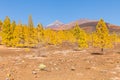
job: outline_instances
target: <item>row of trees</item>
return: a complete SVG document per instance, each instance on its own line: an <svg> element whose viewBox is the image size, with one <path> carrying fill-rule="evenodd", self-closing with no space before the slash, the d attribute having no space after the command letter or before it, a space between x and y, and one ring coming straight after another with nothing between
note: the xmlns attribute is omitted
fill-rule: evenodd
<svg viewBox="0 0 120 80"><path fill-rule="evenodd" d="M103 50L103 48L109 48L113 47L113 43L118 42L119 40L119 38L117 34L116 33L110 34L105 22L104 22L101 18L96 27L96 31L92 33L87 33L83 30L81 29L79 25L75 24L77 25L72 29L64 31L63 30L57 31L52 30L47 28L48 29L42 28L44 27L40 24L37 25L37 27L34 27L32 19L32 16L29 16L28 25L18 24L14 21L11 22L9 17L6 17L4 21L0 21L0 31L1 29L0 35L2 38L1 44L3 44L7 46L14 47L34 47L39 44L50 44L57 45L62 43L66 41L72 43L78 43L79 47L81 48L85 48L89 47L90 43L92 43L91 45L95 47L100 47L102 52Z"/></svg>

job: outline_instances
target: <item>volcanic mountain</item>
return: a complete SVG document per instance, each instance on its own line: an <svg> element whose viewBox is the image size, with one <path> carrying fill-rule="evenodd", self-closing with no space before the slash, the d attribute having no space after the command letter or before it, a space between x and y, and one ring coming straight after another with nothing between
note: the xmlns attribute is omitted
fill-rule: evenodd
<svg viewBox="0 0 120 80"><path fill-rule="evenodd" d="M82 19L78 20L71 22L67 24L65 24L59 21L58 20L47 26L47 28L49 28L53 30L68 30L74 28L77 23L82 29L83 29L87 32L91 32L95 31L97 23L98 23L98 20L93 20L85 19ZM120 32L120 26L114 25L106 22L106 24L110 32Z"/></svg>
<svg viewBox="0 0 120 80"><path fill-rule="evenodd" d="M66 25L64 24L58 20L57 20L52 23L46 26L48 28L50 28L56 30L61 26Z"/></svg>

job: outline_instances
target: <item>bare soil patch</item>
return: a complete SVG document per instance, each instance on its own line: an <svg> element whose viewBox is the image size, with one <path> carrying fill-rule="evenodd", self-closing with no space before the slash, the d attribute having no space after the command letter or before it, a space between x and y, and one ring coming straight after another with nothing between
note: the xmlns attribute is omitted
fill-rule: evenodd
<svg viewBox="0 0 120 80"><path fill-rule="evenodd" d="M68 45L67 47L66 43L64 47L64 45L60 46L56 46L50 45L46 46L42 46L39 48L32 49L24 48L9 48L2 45L0 45L0 80L120 80L120 56L119 51L120 53L120 47L119 45L115 48L114 49L106 50L105 54L101 55L100 55L96 53L94 48L90 48L82 50L78 50L74 49L77 47L74 45ZM43 64L42 65L42 66L39 65ZM43 68L42 70L40 69Z"/></svg>

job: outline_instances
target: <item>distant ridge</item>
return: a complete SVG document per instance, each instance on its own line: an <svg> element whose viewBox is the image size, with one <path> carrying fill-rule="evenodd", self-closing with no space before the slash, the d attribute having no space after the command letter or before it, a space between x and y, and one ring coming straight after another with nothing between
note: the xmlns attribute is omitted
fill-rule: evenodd
<svg viewBox="0 0 120 80"><path fill-rule="evenodd" d="M53 30L68 30L74 28L75 25L77 24L83 29L87 32L91 32L95 31L97 23L98 23L98 20L82 19L78 19L80 20L73 21L67 24L65 24L57 20L54 22L48 25L47 24L47 28L49 28ZM120 33L120 26L114 25L115 24L111 24L107 22L106 23L106 24L110 32L115 32Z"/></svg>

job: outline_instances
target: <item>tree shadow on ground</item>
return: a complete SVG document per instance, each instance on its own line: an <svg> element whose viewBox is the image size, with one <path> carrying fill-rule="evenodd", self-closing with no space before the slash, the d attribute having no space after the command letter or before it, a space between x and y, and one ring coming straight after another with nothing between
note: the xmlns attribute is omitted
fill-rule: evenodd
<svg viewBox="0 0 120 80"><path fill-rule="evenodd" d="M117 54L120 54L120 52L117 52Z"/></svg>
<svg viewBox="0 0 120 80"><path fill-rule="evenodd" d="M99 52L93 52L90 54L95 55L103 55L105 53Z"/></svg>

